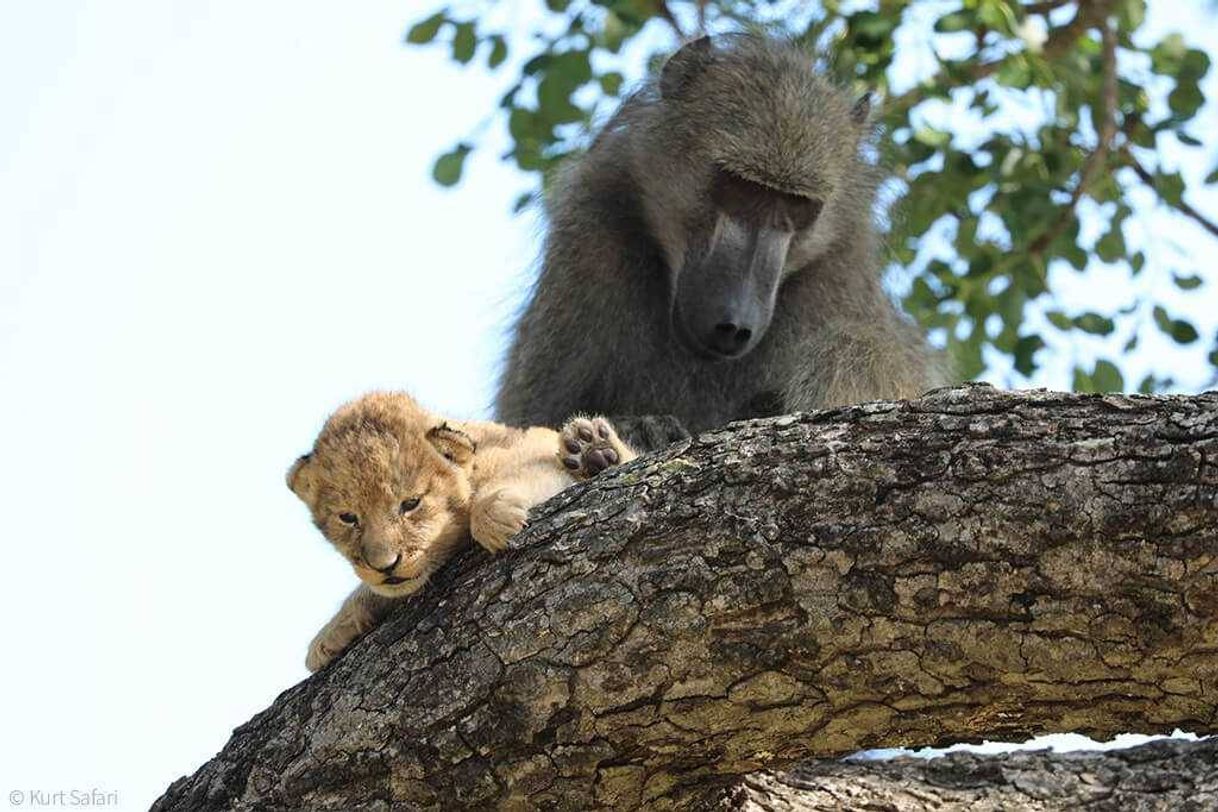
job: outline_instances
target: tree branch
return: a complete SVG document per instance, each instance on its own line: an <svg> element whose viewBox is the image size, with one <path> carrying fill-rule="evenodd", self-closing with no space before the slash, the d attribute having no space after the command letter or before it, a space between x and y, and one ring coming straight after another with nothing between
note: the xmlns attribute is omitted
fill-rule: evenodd
<svg viewBox="0 0 1218 812"><path fill-rule="evenodd" d="M1034 2L1026 4L1022 7L1024 12L1029 15L1036 15L1041 16L1049 14L1058 9L1076 2L1078 0L1044 0L1044 2Z"/></svg>
<svg viewBox="0 0 1218 812"><path fill-rule="evenodd" d="M667 22L675 33L679 41L683 41L686 36L683 30L668 4L667 0L654 0L656 14Z"/></svg>
<svg viewBox="0 0 1218 812"><path fill-rule="evenodd" d="M1168 203L1174 208L1194 221L1212 235L1218 237L1218 224L1208 218L1182 199L1177 203ZM1137 158L1127 146L1122 151L1122 155L1130 166L1141 180L1158 194L1154 176Z"/></svg>
<svg viewBox="0 0 1218 812"><path fill-rule="evenodd" d="M436 582L333 664L286 693L240 729L215 758L168 790L155 809L496 807L613 808L702 804L757 770L879 746L916 745L1074 729L1103 737L1120 731L1215 730L1218 691L1218 394L1156 398L1001 392L977 386L934 392L923 398L741 423L676 445L566 491L538 510L508 553L493 559L473 550L446 566Z"/></svg>
<svg viewBox="0 0 1218 812"><path fill-rule="evenodd" d="M1112 810L1197 809L1218 807L1218 739L1195 743L1167 741L1107 753L1083 752L1060 754L1039 751L992 757L958 752L936 760L905 758L884 762L813 762L784 774L762 773L748 776L732 794L732 806L753 812L795 808L804 812L836 812L845 808L860 810L970 810L974 809L1055 810L1102 808Z"/></svg>
<svg viewBox="0 0 1218 812"><path fill-rule="evenodd" d="M1100 125L1098 129L1096 147L1090 154L1084 164L1070 200L1063 209L1062 215L1053 226L1030 243L1028 253L1039 258L1051 244L1067 230L1077 217L1077 205L1106 164L1117 134L1116 110L1118 105L1117 64L1116 48L1117 44L1116 31L1110 18L1102 25L1102 72L1103 80L1100 103Z"/></svg>

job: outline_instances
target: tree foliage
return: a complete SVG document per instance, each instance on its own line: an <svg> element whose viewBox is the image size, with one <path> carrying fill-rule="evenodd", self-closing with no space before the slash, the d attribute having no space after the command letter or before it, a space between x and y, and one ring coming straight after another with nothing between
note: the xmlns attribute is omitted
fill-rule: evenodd
<svg viewBox="0 0 1218 812"><path fill-rule="evenodd" d="M688 35L759 27L795 36L820 54L821 66L858 90L879 94L877 156L893 174L883 199L891 262L904 307L952 353L961 374L971 377L1000 366L1014 384L1034 376L1046 347L1092 346L1075 368L1073 385L1081 391L1156 390L1172 385L1169 369L1154 369L1138 383L1123 379L1120 361L1154 330L1218 368L1218 342L1171 309L1179 294L1210 295L1195 268L1156 270L1163 278L1144 278L1153 241L1143 222L1148 207L1164 207L1218 238L1218 227L1188 202L1186 178L1163 156L1201 148L1194 121L1206 102L1201 82L1211 68L1210 57L1176 33L1151 41L1144 33L1147 0L875 0L868 2L785 0L543 0L483 0L440 8L410 27L405 40L411 45L445 44L455 61L509 72L512 81L493 116L505 118L511 146L504 158L544 181L559 163L586 146L590 125L601 120L636 79ZM1054 279L1085 270L1119 288L1121 304L1102 312L1059 301ZM442 185L456 184L477 139L465 139L435 161L434 179ZM517 204L521 209L536 197L528 193ZM1203 182L1218 183L1218 167Z"/></svg>

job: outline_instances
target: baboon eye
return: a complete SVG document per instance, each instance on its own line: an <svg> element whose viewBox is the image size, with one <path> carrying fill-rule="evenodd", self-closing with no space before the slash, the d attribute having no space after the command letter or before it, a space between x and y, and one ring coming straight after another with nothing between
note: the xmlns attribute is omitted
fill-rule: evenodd
<svg viewBox="0 0 1218 812"><path fill-rule="evenodd" d="M358 525L358 517L355 513L345 512L338 515L339 520L345 524L353 526Z"/></svg>
<svg viewBox="0 0 1218 812"><path fill-rule="evenodd" d="M409 499L403 500L400 504L399 510L400 514L405 514L410 512L417 508L420 503L420 497L414 497Z"/></svg>
<svg viewBox="0 0 1218 812"><path fill-rule="evenodd" d="M784 195L786 219L792 228L797 231L806 229L813 225L820 215L823 205L822 201L791 195Z"/></svg>

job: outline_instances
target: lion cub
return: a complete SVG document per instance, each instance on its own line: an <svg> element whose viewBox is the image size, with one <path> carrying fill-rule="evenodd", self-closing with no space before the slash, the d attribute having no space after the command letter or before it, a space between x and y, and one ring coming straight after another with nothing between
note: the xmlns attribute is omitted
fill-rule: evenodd
<svg viewBox="0 0 1218 812"><path fill-rule="evenodd" d="M382 619L396 599L418 591L439 566L471 537L490 552L500 551L525 524L528 510L576 481L637 457L603 418L573 418L558 432L545 428L515 429L491 422L448 422L428 412L405 393L372 393L343 406L328 419L310 452L300 457L287 472L287 485L308 505L317 527L349 562L362 582L310 644L305 665L315 672Z"/></svg>

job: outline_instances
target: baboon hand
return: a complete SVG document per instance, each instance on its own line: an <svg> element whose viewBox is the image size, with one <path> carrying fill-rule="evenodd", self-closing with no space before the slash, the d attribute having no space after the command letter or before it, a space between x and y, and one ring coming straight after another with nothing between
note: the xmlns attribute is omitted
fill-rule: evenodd
<svg viewBox="0 0 1218 812"><path fill-rule="evenodd" d="M629 446L641 453L658 451L675 442L689 438L690 434L675 415L625 415L608 418L619 434Z"/></svg>

